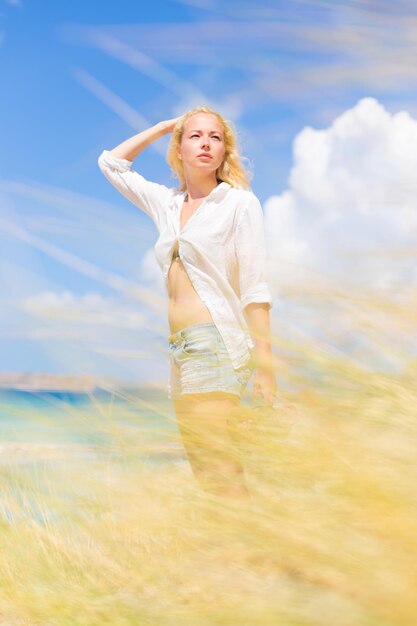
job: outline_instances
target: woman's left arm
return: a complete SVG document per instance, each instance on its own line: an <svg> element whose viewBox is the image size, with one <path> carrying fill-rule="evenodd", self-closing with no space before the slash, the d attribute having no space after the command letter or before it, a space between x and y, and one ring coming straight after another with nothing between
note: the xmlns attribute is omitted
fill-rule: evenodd
<svg viewBox="0 0 417 626"><path fill-rule="evenodd" d="M270 332L270 320L269 311L272 306L272 298L267 279L267 258L263 212L259 201L255 195L250 193L246 206L242 208L237 224L235 236L235 246L239 269L239 283L241 304L255 347L254 355L256 368L253 389L253 399L256 400L262 394L266 403L272 405L276 387L274 372L274 356L271 349Z"/></svg>
<svg viewBox="0 0 417 626"><path fill-rule="evenodd" d="M276 360L271 348L269 303L251 303L245 307L244 312L255 347L253 354L254 358L255 369L253 385L253 400L256 401L262 396L266 404L272 406L277 389L275 377L275 364Z"/></svg>

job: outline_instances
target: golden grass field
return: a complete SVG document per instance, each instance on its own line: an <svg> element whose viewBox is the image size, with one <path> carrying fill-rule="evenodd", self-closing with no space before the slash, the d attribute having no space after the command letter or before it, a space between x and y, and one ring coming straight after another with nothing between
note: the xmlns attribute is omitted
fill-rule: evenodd
<svg viewBox="0 0 417 626"><path fill-rule="evenodd" d="M106 419L100 426L112 434L111 445L96 448L94 456L74 460L69 446L48 457L46 447L29 471L24 465L5 461L1 466L1 563L0 626L144 626L414 626L417 622L417 502L416 356L402 354L405 366L395 372L372 371L356 359L309 340L298 344L274 336L277 351L284 355L276 378L297 391L282 391L273 415L257 413L249 408L241 408L240 423L241 452L252 497L250 504L211 495L199 490L187 462L173 453L171 463L150 465L146 460L148 441ZM364 297L345 301L352 318L352 333L363 332L386 351L396 351L393 329L410 334L417 318L411 296L400 305ZM73 416L88 426L88 413Z"/></svg>

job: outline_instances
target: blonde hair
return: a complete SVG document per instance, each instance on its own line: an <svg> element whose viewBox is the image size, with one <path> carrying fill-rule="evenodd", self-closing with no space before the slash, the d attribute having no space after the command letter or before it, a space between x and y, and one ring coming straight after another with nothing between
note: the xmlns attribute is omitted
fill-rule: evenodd
<svg viewBox="0 0 417 626"><path fill-rule="evenodd" d="M250 173L246 171L241 161L237 143L236 135L231 123L224 118L221 114L207 106L200 106L200 107L187 111L179 120L175 126L171 136L167 154L167 160L174 174L178 177L181 191L186 191L186 184L183 165L181 160L178 156L178 152L181 144L186 120L198 113L205 113L215 115L222 125L224 134L225 154L223 162L216 171L216 177L219 182L223 181L229 183L232 187L249 189L250 185Z"/></svg>

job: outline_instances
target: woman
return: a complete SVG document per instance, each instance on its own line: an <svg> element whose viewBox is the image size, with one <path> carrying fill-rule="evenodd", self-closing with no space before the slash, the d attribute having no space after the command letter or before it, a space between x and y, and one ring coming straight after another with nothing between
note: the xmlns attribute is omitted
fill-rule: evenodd
<svg viewBox="0 0 417 626"><path fill-rule="evenodd" d="M249 496L242 465L227 418L238 403L254 369L253 400L261 397L271 406L276 389L270 338L269 311L272 301L266 278L266 261L263 216L259 201L249 188L248 180L240 160L232 128L222 115L208 107L198 107L177 118L161 122L121 143L111 151L104 150L97 161L102 172L115 187L154 221L159 233L155 251L169 297L168 315L170 330L169 345L171 364L170 391L184 445L194 474L204 488L214 493L240 498ZM172 133L168 154L168 163L179 179L180 188L170 188L147 180L132 168L132 161L151 143L167 133Z"/></svg>

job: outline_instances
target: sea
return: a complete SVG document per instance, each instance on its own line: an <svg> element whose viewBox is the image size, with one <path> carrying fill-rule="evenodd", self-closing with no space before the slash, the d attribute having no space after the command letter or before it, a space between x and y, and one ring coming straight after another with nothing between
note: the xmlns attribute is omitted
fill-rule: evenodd
<svg viewBox="0 0 417 626"><path fill-rule="evenodd" d="M0 463L33 463L40 459L57 458L70 455L87 459L97 454L110 453L114 455L139 454L151 464L160 464L184 460L185 456L181 443L173 406L165 391L152 388L125 388L111 391L99 389L86 393L66 391L34 391L7 389L0 389Z"/></svg>

